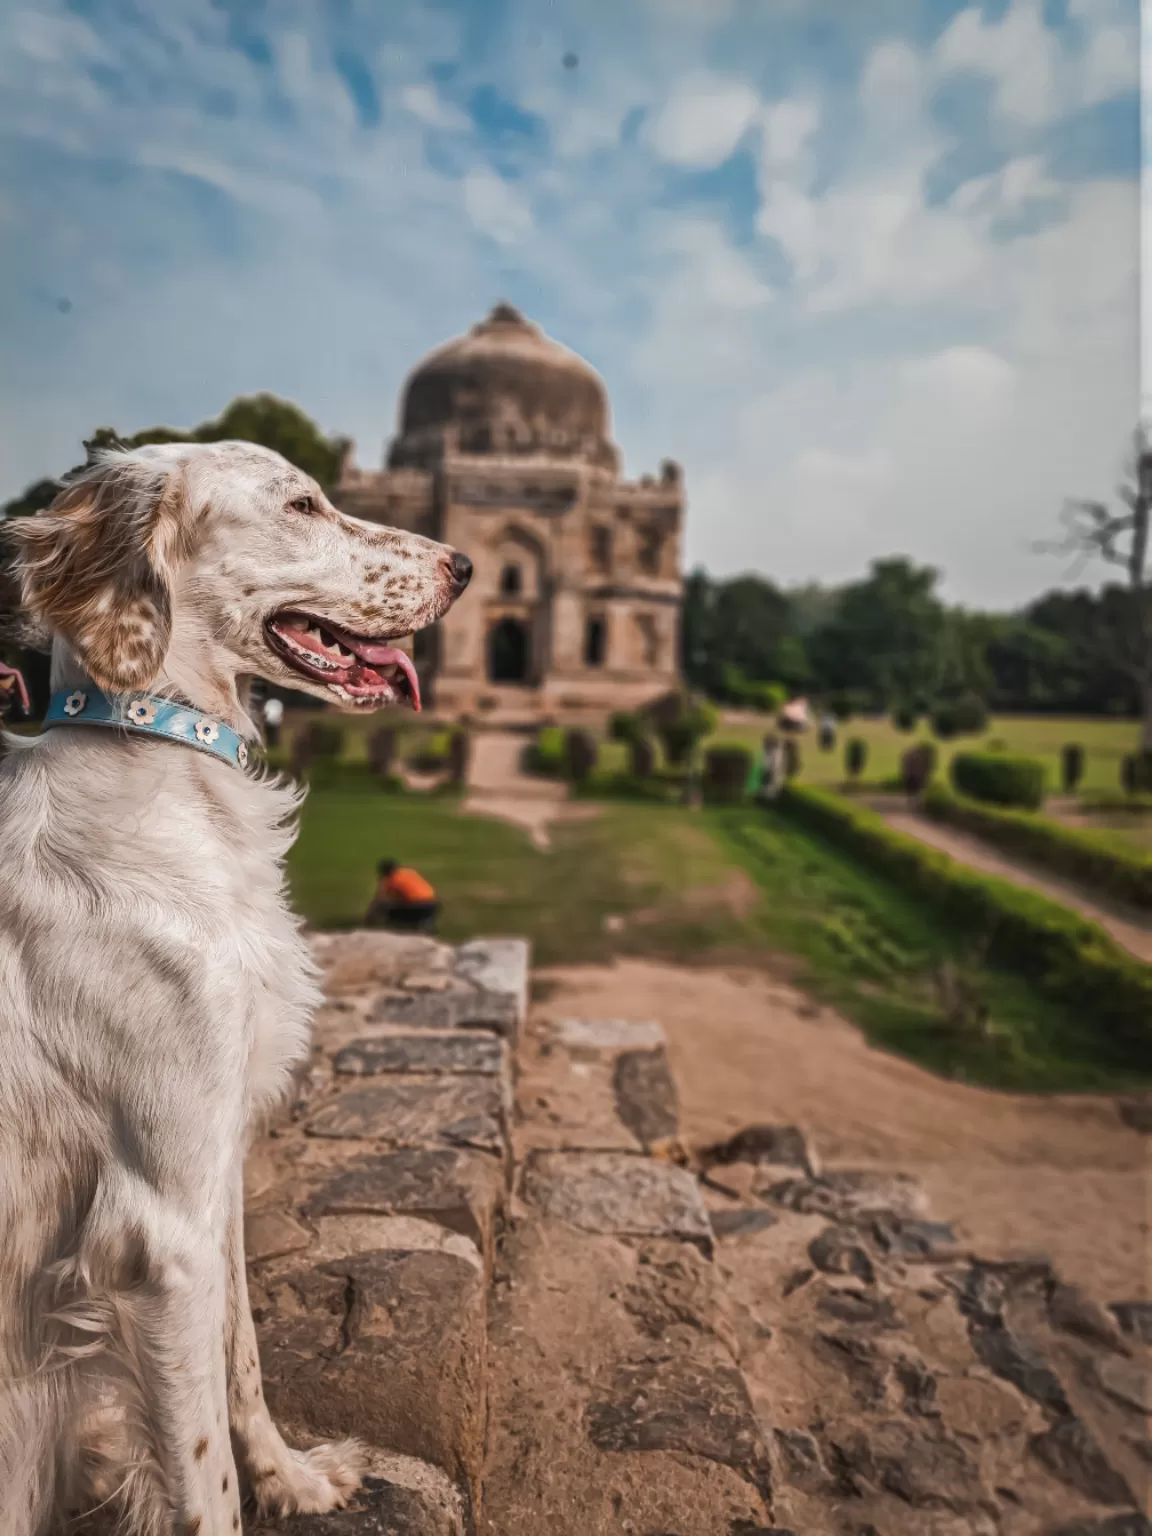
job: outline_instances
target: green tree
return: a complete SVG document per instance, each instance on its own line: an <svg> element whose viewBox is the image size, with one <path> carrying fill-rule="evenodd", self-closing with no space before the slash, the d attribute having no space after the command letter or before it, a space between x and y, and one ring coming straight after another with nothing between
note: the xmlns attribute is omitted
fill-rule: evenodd
<svg viewBox="0 0 1152 1536"><path fill-rule="evenodd" d="M813 635L808 649L822 686L837 690L864 690L878 708L895 701L936 695L947 672L951 644L947 612L936 592L938 572L900 557L874 561L867 577L844 588L834 615Z"/></svg>
<svg viewBox="0 0 1152 1536"><path fill-rule="evenodd" d="M1068 500L1064 509L1065 538L1056 548L1104 560L1125 570L1125 585L1105 591L1091 643L1096 652L1131 677L1137 687L1141 724L1141 746L1144 753L1152 753L1152 516L1152 427L1138 427L1124 483L1116 491L1122 511L1093 500Z"/></svg>
<svg viewBox="0 0 1152 1536"><path fill-rule="evenodd" d="M272 449L318 481L327 492L335 488L347 443L344 439L327 436L297 405L267 393L235 398L218 417L189 431L163 426L149 427L123 438L110 427L98 427L84 444L87 450L120 446L131 448L156 443L183 442L248 441ZM31 515L49 504L59 488L58 482L46 479L36 482L0 509L3 518Z"/></svg>

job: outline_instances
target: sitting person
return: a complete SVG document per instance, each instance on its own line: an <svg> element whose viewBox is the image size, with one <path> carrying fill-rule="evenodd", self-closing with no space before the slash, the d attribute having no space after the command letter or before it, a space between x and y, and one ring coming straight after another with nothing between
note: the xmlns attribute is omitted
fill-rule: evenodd
<svg viewBox="0 0 1152 1536"><path fill-rule="evenodd" d="M384 860L378 866L378 887L367 917L368 925L408 929L425 933L434 933L439 907L434 888L414 869L400 866L393 860Z"/></svg>

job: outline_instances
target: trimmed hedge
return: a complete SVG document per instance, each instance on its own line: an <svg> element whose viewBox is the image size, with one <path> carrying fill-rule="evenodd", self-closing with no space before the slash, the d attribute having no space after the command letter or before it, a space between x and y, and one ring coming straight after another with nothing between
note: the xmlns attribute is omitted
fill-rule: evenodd
<svg viewBox="0 0 1152 1536"><path fill-rule="evenodd" d="M1000 847L1034 859L1038 863L1115 898L1152 911L1152 856L1135 851L1122 850L1088 831L1069 827L1032 813L984 805L935 786L925 797L924 808L930 816L986 837Z"/></svg>
<svg viewBox="0 0 1152 1536"><path fill-rule="evenodd" d="M1004 754L970 752L957 754L952 761L950 771L953 783L959 792L973 799L994 804L1036 810L1043 805L1047 774L1045 764L1037 760Z"/></svg>
<svg viewBox="0 0 1152 1536"><path fill-rule="evenodd" d="M746 749L739 746L712 748L705 755L702 785L703 797L707 803L724 804L737 804L743 799L752 764L752 754Z"/></svg>
<svg viewBox="0 0 1152 1536"><path fill-rule="evenodd" d="M978 872L887 826L878 815L826 790L790 784L776 802L779 807L939 909L962 928L987 939L990 958L1029 977L1045 993L1082 1012L1130 1052L1134 1064L1152 1067L1152 970L1119 948L1102 929L1042 894Z"/></svg>

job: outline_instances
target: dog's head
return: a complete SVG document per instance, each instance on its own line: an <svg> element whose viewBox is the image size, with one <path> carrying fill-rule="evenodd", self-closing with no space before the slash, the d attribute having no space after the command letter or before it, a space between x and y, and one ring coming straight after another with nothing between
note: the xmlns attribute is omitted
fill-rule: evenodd
<svg viewBox="0 0 1152 1536"><path fill-rule="evenodd" d="M412 663L393 643L439 619L467 584L472 568L466 557L425 537L360 521L337 512L314 481L272 451L243 442L168 444L101 453L73 476L48 510L12 525L24 602L30 614L63 640L92 680L111 693L148 689L160 680L216 713L237 705L237 679L256 675L352 709L373 709L404 700L419 708L419 686Z"/></svg>

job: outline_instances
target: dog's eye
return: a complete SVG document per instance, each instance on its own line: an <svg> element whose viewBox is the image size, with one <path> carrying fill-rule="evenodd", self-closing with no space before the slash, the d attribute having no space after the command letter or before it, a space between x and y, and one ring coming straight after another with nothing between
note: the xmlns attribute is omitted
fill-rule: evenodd
<svg viewBox="0 0 1152 1536"><path fill-rule="evenodd" d="M301 513L313 513L317 511L317 505L314 497L308 493L291 500L288 504L290 510Z"/></svg>

